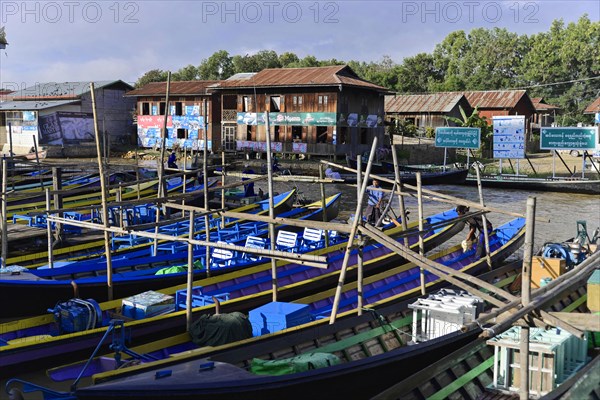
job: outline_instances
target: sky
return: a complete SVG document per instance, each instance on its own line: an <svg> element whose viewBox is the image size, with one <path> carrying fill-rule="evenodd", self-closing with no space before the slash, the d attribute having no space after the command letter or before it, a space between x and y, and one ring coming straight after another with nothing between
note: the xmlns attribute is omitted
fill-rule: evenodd
<svg viewBox="0 0 600 400"><path fill-rule="evenodd" d="M365 1L361 0L315 1L260 0L256 1L168 1L148 0L128 1L104 0L12 1L1 0L0 5L0 25L5 27L8 44L0 53L0 87L16 90L43 82L122 80L132 84L147 71L157 69L176 71L189 64L198 65L218 50L226 50L231 55L252 54L260 50L275 50L278 54L294 51L300 58L310 55L323 59L381 61L384 55L390 56L394 62L401 63L403 58L430 51L452 31L497 27L528 35L548 30L553 20L561 18L567 23L576 21L586 13L592 21L600 21L600 0L489 1L485 0L448 1L414 0Z"/></svg>

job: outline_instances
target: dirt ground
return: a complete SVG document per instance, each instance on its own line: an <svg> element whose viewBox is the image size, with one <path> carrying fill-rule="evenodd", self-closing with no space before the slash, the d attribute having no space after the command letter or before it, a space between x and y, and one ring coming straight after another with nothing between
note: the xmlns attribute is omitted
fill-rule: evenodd
<svg viewBox="0 0 600 400"><path fill-rule="evenodd" d="M526 155L531 163L531 164L525 159L519 161L519 174L525 174L529 175L534 174L533 168L538 175L552 175L554 162L554 171L557 176L569 176L571 175L580 176L583 165L583 157L575 157L568 154L560 154L564 164L558 156L553 158L552 153L538 153ZM588 158L586 161L586 167L585 172L591 174L596 172ZM503 160L503 169L505 173L512 173L511 165L507 160ZM488 172L493 166L497 170L499 163L497 159L494 163L487 166L484 172ZM515 160L511 160L513 166L516 170L517 166ZM600 169L599 163L596 163L596 167ZM570 170L570 173L567 169L567 165Z"/></svg>

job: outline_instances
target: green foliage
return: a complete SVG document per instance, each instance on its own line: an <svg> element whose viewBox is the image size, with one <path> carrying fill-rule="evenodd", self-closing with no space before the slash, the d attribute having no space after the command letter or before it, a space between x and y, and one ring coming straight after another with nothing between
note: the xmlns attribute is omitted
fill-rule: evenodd
<svg viewBox="0 0 600 400"><path fill-rule="evenodd" d="M279 55L274 50L263 50L253 54L231 56L224 50L217 51L198 66L188 65L173 74L173 80L207 79L212 80L225 79L236 73L245 72L257 72L266 68L313 67L346 64L361 78L392 90L408 93L417 93L443 91L494 90L527 87L530 97L543 97L548 103L558 105L564 115L564 123L590 122L589 117L582 114L583 109L598 96L599 79L590 79L600 76L600 21L592 21L585 14L576 22L565 25L562 20L555 20L548 31L529 36L516 34L503 28L476 28L468 32L458 30L447 35L434 49L432 53L421 53L405 58L399 65L385 54L379 62L368 62L352 60L346 62L336 59L320 60L310 54L302 58L292 52L285 52ZM136 83L136 87L152 82L166 80L167 73L157 68L144 74Z"/></svg>
<svg viewBox="0 0 600 400"><path fill-rule="evenodd" d="M435 128L431 127L426 127L425 130L425 137L428 138L434 138L435 136Z"/></svg>
<svg viewBox="0 0 600 400"><path fill-rule="evenodd" d="M137 88L143 87L149 83L154 82L161 82L166 81L168 76L168 72L158 69L154 69L147 72L141 77L136 81L135 86Z"/></svg>
<svg viewBox="0 0 600 400"><path fill-rule="evenodd" d="M457 126L462 127L471 127L480 128L481 132L482 151L491 149L493 134L493 129L489 122L485 116L480 116L477 107L473 110L471 114L467 115L462 106L459 106L459 110L462 118L447 116L444 117L447 121L452 122Z"/></svg>
<svg viewBox="0 0 600 400"><path fill-rule="evenodd" d="M234 68L232 58L226 50L219 50L211 55L208 59L204 59L198 68L198 73L199 79L206 80L222 80L228 78L234 74Z"/></svg>

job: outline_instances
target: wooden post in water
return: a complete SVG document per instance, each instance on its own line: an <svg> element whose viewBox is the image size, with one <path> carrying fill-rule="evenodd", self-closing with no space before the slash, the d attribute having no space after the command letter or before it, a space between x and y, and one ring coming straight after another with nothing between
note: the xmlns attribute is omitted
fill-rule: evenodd
<svg viewBox="0 0 600 400"><path fill-rule="evenodd" d="M405 205L404 200L404 196L402 196L402 187L397 156L395 143L392 147L392 154L394 167L395 179L398 185L398 196L401 218L401 223L403 231L407 231L407 219ZM404 237L404 244L407 248L409 246L408 237Z"/></svg>
<svg viewBox="0 0 600 400"><path fill-rule="evenodd" d="M188 258L187 281L186 304L186 324L187 330L189 333L191 329L192 319L192 293L194 277L193 250L193 244L188 240L187 252L188 250ZM189 239L193 238L194 230L194 225L195 215L194 211L190 211L189 218Z"/></svg>
<svg viewBox="0 0 600 400"><path fill-rule="evenodd" d="M221 155L222 174L221 183L222 188L221 191L221 208L225 210L225 195L226 189L225 191L224 187L226 184L226 175L225 154L224 150L222 150ZM221 228L225 228L225 216L221 214Z"/></svg>
<svg viewBox="0 0 600 400"><path fill-rule="evenodd" d="M489 240L489 233L487 227L487 218L484 213L481 217L483 225L484 232L484 242L485 246L486 258L487 263L490 270L492 269L492 262L490 253ZM485 207L481 179L481 174L480 169L478 164L476 164L475 167L477 178L478 190L481 207ZM479 238L476 239L479 240Z"/></svg>
<svg viewBox="0 0 600 400"><path fill-rule="evenodd" d="M41 166L39 158L36 137L37 136L33 135L34 152L35 152L36 162L40 183L41 189L43 192L44 188L43 179L41 172Z"/></svg>
<svg viewBox="0 0 600 400"><path fill-rule="evenodd" d="M54 268L53 251L53 241L54 243L52 232L52 224L49 219L50 215L51 205L51 200L50 189L46 188L46 208L47 212L46 217L47 217L46 221L47 227L47 238L48 242L47 246L48 250L48 264L49 268Z"/></svg>
<svg viewBox="0 0 600 400"><path fill-rule="evenodd" d="M136 146L135 153L136 164L135 169L136 176L137 190L137 199L139 200L141 196L140 191L140 184L139 179L140 181L139 167L138 150Z"/></svg>
<svg viewBox="0 0 600 400"><path fill-rule="evenodd" d="M95 95L94 83L91 81L90 86L92 105L94 128L96 143L97 159L98 163L101 188L102 208L102 214L103 224L105 228L109 227L107 204L106 175L104 174L104 170L102 160L100 141L100 136L98 126ZM111 251L110 234L108 230L104 230L105 251L107 266L107 280L108 300L113 300L112 266Z"/></svg>
<svg viewBox="0 0 600 400"><path fill-rule="evenodd" d="M165 102L165 112L163 124L160 159L157 165L158 182L157 195L158 198L164 197L165 193L164 172L164 159L167 135L168 133L167 126L169 110L170 83L171 77L171 73L169 70L167 73L166 95ZM160 207L157 203L155 222L157 225L155 228L155 235L159 232L158 224L160 220ZM154 240L153 251L153 256L157 256L158 240L155 236Z"/></svg>
<svg viewBox="0 0 600 400"><path fill-rule="evenodd" d="M2 221L0 226L2 231L1 246L1 267L6 267L6 262L8 255L8 243L7 220L7 178L8 180L7 167L8 163L6 158L2 158L2 175L1 212Z"/></svg>
<svg viewBox="0 0 600 400"><path fill-rule="evenodd" d="M358 225L362 222L359 218L361 214L362 207L372 165L373 160L377 146L377 137L375 137L371 148L370 154L365 173L365 178L362 183L359 195L358 194L357 205L355 212L355 216L349 236L340 273L340 274L330 317L330 324L335 323L341 295L352 247L353 246L354 238L358 230Z"/></svg>
<svg viewBox="0 0 600 400"><path fill-rule="evenodd" d="M324 177L324 173L323 164L319 164L320 191L323 212L322 219L324 223L328 222L326 204L325 188L323 183ZM329 235L328 230L324 230L324 241L325 247L329 247Z"/></svg>
<svg viewBox="0 0 600 400"><path fill-rule="evenodd" d="M419 255L424 256L425 251L424 251L423 228L424 230L423 219L424 218L423 211L422 186L422 178L420 172L416 172L416 177L418 200L418 211L419 227L419 231L420 231L418 240L419 248ZM422 267L420 269L421 294L425 295L426 293L425 271Z"/></svg>
<svg viewBox="0 0 600 400"><path fill-rule="evenodd" d="M270 128L269 113L268 110L265 114L267 158L267 167L269 202L269 216L272 220L274 217L274 200L273 181L272 160L271 147ZM271 257L272 287L272 301L276 303L277 299L278 284L277 281L277 263L275 259ZM276 247L275 228L273 223L269 221L269 236L271 249L275 249Z"/></svg>
<svg viewBox="0 0 600 400"><path fill-rule="evenodd" d="M531 284L531 271L534 242L535 226L536 197L528 197L527 201L525 241L524 248L522 277L521 300L523 308L530 304ZM520 359L519 363L520 367L520 385L519 396L521 400L525 400L529 399L529 334L530 330L528 326L522 326L520 333Z"/></svg>
<svg viewBox="0 0 600 400"><path fill-rule="evenodd" d="M207 145L208 137L208 115L207 106L208 104L206 99L203 100L204 116L204 123L203 146L203 184L204 209L206 212L209 208L208 203L208 182L207 161L208 143ZM205 227L206 240L210 242L210 221L209 214L205 213L204 217ZM211 264L211 257L210 248L206 245L206 251L205 256L207 268L207 277L210 277L209 267Z"/></svg>
<svg viewBox="0 0 600 400"><path fill-rule="evenodd" d="M363 277L364 273L363 268L363 237L360 231L357 234L357 242L359 243L357 255L357 315L362 315L364 303L364 298ZM362 156L357 156L357 201L360 197L362 184ZM362 221L363 217L361 207L359 215L354 215L356 219Z"/></svg>
<svg viewBox="0 0 600 400"><path fill-rule="evenodd" d="M54 167L52 168L53 182L53 190L59 192L62 188L62 169ZM63 209L62 194L57 193L53 196L54 198L54 209ZM62 224L57 222L55 225L55 233L54 231L55 240L61 240L62 236ZM63 213L59 213L58 216L62 217Z"/></svg>

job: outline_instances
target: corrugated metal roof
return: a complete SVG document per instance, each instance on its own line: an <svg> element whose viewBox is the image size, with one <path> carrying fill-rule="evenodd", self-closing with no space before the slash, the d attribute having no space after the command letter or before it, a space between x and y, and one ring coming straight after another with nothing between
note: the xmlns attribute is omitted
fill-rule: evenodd
<svg viewBox="0 0 600 400"><path fill-rule="evenodd" d="M600 112L600 97L599 97L591 103L584 111L585 114L594 114L598 112Z"/></svg>
<svg viewBox="0 0 600 400"><path fill-rule="evenodd" d="M172 81L170 84L170 95L179 96L190 96L207 95L207 88L219 82L215 80L198 80L196 81ZM153 82L147 84L140 88L127 92L125 96L164 96L166 93L166 82Z"/></svg>
<svg viewBox="0 0 600 400"><path fill-rule="evenodd" d="M480 109L488 108L505 109L514 108L523 96L527 96L526 90L500 90L496 91L465 91L464 94L472 107L477 107Z"/></svg>
<svg viewBox="0 0 600 400"><path fill-rule="evenodd" d="M244 88L267 87L276 87L307 86L311 87L320 86L336 86L343 85L368 88L384 92L390 92L386 88L364 80L357 76L351 68L345 65L337 65L335 66L300 68L281 68L265 69L248 78L240 79L229 79L218 84L215 88Z"/></svg>
<svg viewBox="0 0 600 400"><path fill-rule="evenodd" d="M16 100L23 100L31 98L73 99L78 98L85 93L88 93L90 88L90 82L49 82L45 83L40 83L15 92L11 94L11 97ZM132 86L120 80L114 81L95 81L93 82L96 89L118 84L122 85L127 88L133 88Z"/></svg>
<svg viewBox="0 0 600 400"><path fill-rule="evenodd" d="M0 103L0 111L10 111L23 110L27 111L47 109L50 108L79 102L79 99L73 99L69 100L39 100L17 101L8 101Z"/></svg>
<svg viewBox="0 0 600 400"><path fill-rule="evenodd" d="M561 108L560 107L553 105L547 104L543 98L539 97L540 98L531 98L532 103L537 112L538 111L557 110Z"/></svg>
<svg viewBox="0 0 600 400"><path fill-rule="evenodd" d="M438 93L415 95L403 95L385 96L385 113L419 113L423 112L446 113L450 112L460 101L465 96L460 93L450 93Z"/></svg>

